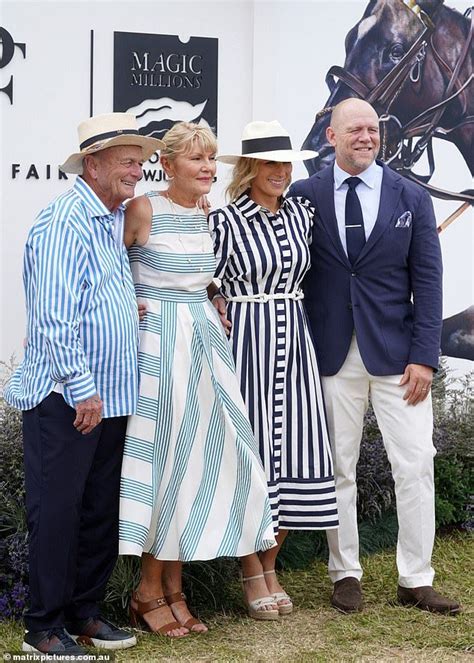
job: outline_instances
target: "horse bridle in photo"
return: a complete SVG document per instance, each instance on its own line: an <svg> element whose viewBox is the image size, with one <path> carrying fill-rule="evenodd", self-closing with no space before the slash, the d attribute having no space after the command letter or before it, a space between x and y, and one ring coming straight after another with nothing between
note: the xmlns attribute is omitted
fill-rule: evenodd
<svg viewBox="0 0 474 663"><path fill-rule="evenodd" d="M395 115L390 114L390 108L399 95L407 81L418 82L421 74L422 63L426 56L426 49L431 48L436 61L442 68L447 69L446 65L434 46L432 38L435 28L433 19L411 2L410 9L417 8L416 14L423 23L423 30L405 54L371 91L359 78L342 67L335 65L330 68L326 76L326 82L331 92L336 84L334 78L338 78L358 96L383 112L380 116L381 128L381 159L389 164L393 162L393 167L402 174L427 189L433 196L447 200L457 200L469 204L474 204L474 192L470 190L455 193L434 187L428 183L435 169L432 141L433 136L443 138L448 134L466 124L474 122L474 116L468 116L455 126L448 129L438 126L441 118L449 104L463 93L472 81L473 74L461 85L458 80L459 74L469 52L473 40L474 14L468 9L466 15L471 12L471 23L469 33L453 71L445 91L443 99L403 125ZM398 130L397 150L387 159L387 131L384 126L388 122L394 122ZM425 176L417 175L411 171L426 149L430 174ZM322 116L332 111L332 107L325 107L316 116L316 121ZM419 137L414 146L412 142L414 137Z"/></svg>

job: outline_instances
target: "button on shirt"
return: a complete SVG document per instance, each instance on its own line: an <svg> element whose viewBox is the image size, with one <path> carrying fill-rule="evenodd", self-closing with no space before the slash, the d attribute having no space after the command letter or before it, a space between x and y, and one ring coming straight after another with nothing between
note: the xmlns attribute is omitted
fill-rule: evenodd
<svg viewBox="0 0 474 663"><path fill-rule="evenodd" d="M5 400L22 411L33 408L59 386L67 403L72 406L98 393L103 402L103 417L111 417L132 414L136 409L138 372L137 366L138 322L137 304L126 250L122 240L124 207L120 206L114 214L110 212L83 179L78 177L73 188L61 195L40 213L28 236L24 259L24 281L27 311L27 342L24 360L12 377L5 391Z"/></svg>
<svg viewBox="0 0 474 663"><path fill-rule="evenodd" d="M363 181L357 186L356 191L361 205L364 222L365 234L367 240L375 224L377 217L379 208L382 184L383 172L383 168L374 161L366 170L356 176ZM352 175L344 171L334 162L334 192L335 210L339 234L344 250L347 254L345 220L345 205L348 186L345 180Z"/></svg>

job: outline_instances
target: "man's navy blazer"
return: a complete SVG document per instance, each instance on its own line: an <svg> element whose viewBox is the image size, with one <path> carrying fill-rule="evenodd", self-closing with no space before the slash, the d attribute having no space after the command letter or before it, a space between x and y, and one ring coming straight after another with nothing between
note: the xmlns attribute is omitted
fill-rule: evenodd
<svg viewBox="0 0 474 663"><path fill-rule="evenodd" d="M423 188L400 176L384 164L380 164L384 169L379 210L375 225L355 264L351 266L341 242L335 213L333 165L306 179L292 184L288 196L305 196L316 208L311 245L311 267L304 281L306 307L315 340L322 375L333 375L339 371L347 355L354 329L363 362L369 373L380 376L402 374L409 363L423 364L436 369L438 365L442 320L442 259L431 198Z"/></svg>

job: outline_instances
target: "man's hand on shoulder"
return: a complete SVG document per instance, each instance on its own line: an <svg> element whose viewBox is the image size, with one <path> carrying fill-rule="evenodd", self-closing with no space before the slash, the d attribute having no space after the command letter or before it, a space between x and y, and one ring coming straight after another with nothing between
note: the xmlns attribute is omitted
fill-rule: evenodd
<svg viewBox="0 0 474 663"><path fill-rule="evenodd" d="M75 408L76 410L76 418L73 423L74 427L84 435L89 433L99 424L102 419L102 414L103 404L98 394L95 395L77 404Z"/></svg>
<svg viewBox="0 0 474 663"><path fill-rule="evenodd" d="M198 208L202 210L206 217L208 216L212 206L211 205L209 200L207 196L204 194L198 199L197 204Z"/></svg>
<svg viewBox="0 0 474 663"><path fill-rule="evenodd" d="M408 364L402 377L399 383L400 386L408 385L403 398L411 405L415 405L426 399L430 391L433 378L433 369L429 366L418 364Z"/></svg>

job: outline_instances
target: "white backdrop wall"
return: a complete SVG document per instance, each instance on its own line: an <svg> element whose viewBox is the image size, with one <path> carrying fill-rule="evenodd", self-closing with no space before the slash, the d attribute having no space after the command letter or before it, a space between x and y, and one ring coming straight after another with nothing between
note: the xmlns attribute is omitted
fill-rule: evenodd
<svg viewBox="0 0 474 663"><path fill-rule="evenodd" d="M13 106L4 93L0 95L1 185L1 228L0 265L2 304L0 359L8 359L13 352L20 358L25 318L21 271L23 247L28 230L38 211L72 182L57 179L57 166L77 146L76 125L89 115L89 55L90 29L95 33L94 78L94 114L113 110L113 32L120 31L178 35L185 41L191 36L217 37L219 41L218 110L219 144L223 152L235 151L239 146L242 127L252 119L278 119L290 132L294 145L300 146L310 129L316 112L322 108L329 94L323 79L330 65L344 63L344 40L348 31L360 18L367 4L365 0L262 1L141 1L28 2L4 0L1 5L0 25L6 28L16 42L26 43L27 55L25 60L17 48L11 62L0 70L0 88L14 76ZM468 211L441 235L445 272L445 317L466 309L474 300L473 250L474 228L472 216ZM471 177L459 153L449 144L436 144L436 172L432 182L443 188L457 190L472 187ZM224 203L223 190L231 169L220 164L211 199L214 206ZM434 201L439 223L457 207L459 203ZM25 179L30 163L36 164L40 180ZM469 3L453 0L449 5L464 12ZM294 171L294 179L307 176L304 167L298 164ZM14 163L20 164L20 172L13 180L10 169ZM137 194L151 187L150 183L140 183ZM458 360L454 364L467 369L472 364ZM45 177L46 164L51 164L51 179Z"/></svg>
<svg viewBox="0 0 474 663"><path fill-rule="evenodd" d="M5 94L0 94L1 132L1 227L0 268L2 297L0 359L7 360L13 352L20 359L25 323L23 289L21 276L23 248L29 228L40 209L72 184L73 176L67 181L57 179L57 165L77 148L76 126L89 115L90 85L90 31L94 29L94 114L113 111L113 32L119 31L179 35L184 41L193 35L219 38L219 68L218 91L219 135L229 143L252 115L252 58L253 4L248 2L218 2L140 1L28 2L7 0L1 3L0 25L6 28L16 42L26 43L26 60L17 48L13 60L0 71L0 87L4 87L13 73L13 106ZM32 162L36 166L40 179L25 178ZM13 163L20 164L20 172L14 180L10 175ZM45 177L46 164L51 164L51 180ZM151 186L143 183L136 190L141 193ZM217 186L213 197L216 201L222 197Z"/></svg>

